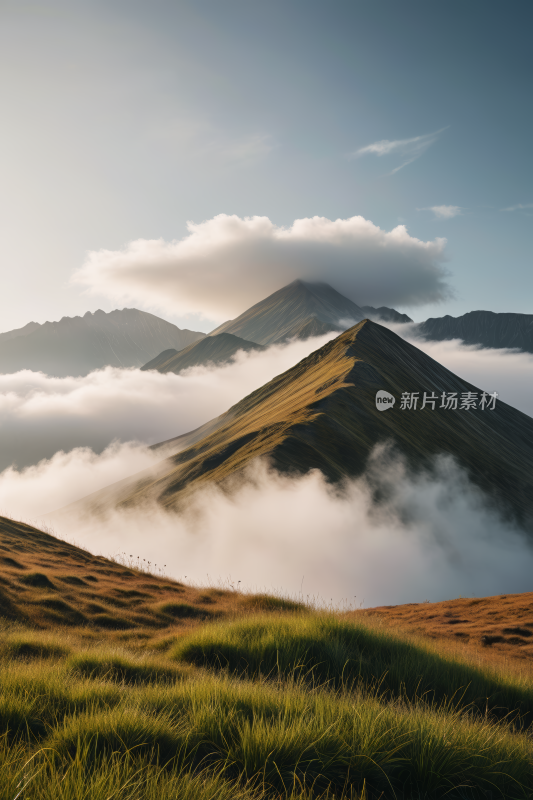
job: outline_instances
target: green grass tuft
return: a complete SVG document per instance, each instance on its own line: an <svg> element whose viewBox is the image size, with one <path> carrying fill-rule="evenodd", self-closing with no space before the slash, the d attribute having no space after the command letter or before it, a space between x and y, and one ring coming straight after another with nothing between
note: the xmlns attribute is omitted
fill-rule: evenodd
<svg viewBox="0 0 533 800"><path fill-rule="evenodd" d="M130 659L111 653L100 652L96 653L74 654L67 662L67 668L76 674L92 679L103 679L118 683L132 684L165 683L173 681L180 677L180 670L170 666L164 666L144 661Z"/></svg>
<svg viewBox="0 0 533 800"><path fill-rule="evenodd" d="M472 800L533 798L533 742L528 728L496 717L496 704L528 710L532 691L527 680L480 667L372 626L310 611L265 614L209 623L197 628L176 627L172 636L143 638L133 631L122 634L69 629L53 635L5 622L0 628L1 686L0 707L0 800L23 800L234 800L443 800ZM18 657L24 642L31 647L32 657ZM53 657L33 657L40 651L57 647ZM489 709L471 698L483 698ZM120 646L117 636L128 637Z"/></svg>
<svg viewBox="0 0 533 800"><path fill-rule="evenodd" d="M63 726L59 727L49 739L48 745L59 760L74 758L81 752L87 765L96 761L100 755L125 754L146 759L151 763L163 765L179 757L187 741L187 735L184 729L162 715L155 716L137 709L115 709L111 711L88 712L66 720Z"/></svg>
<svg viewBox="0 0 533 800"><path fill-rule="evenodd" d="M372 627L343 620L331 614L301 614L271 617L259 616L222 624L214 623L206 625L177 642L170 654L174 659L199 666L227 669L251 677L262 675L290 677L298 675L315 684L327 683L334 688L357 685L366 687L379 685L380 691L394 699L406 698L410 702L423 696L428 703L457 702L477 708L480 713L485 713L487 709L500 716L519 711L526 723L533 721L533 685L510 677L504 680L490 671L439 653L427 646L417 644Z"/></svg>
<svg viewBox="0 0 533 800"><path fill-rule="evenodd" d="M242 607L258 612L263 611L289 611L293 612L300 611L306 611L306 606L302 603L290 600L286 598L273 596L266 594L253 594L255 595L244 596L241 602Z"/></svg>

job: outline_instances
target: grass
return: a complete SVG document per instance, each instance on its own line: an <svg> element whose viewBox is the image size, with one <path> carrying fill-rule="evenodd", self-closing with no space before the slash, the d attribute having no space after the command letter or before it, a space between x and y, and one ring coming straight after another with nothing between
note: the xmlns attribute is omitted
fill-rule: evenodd
<svg viewBox="0 0 533 800"><path fill-rule="evenodd" d="M206 625L177 642L169 655L174 659L199 666L221 668L250 677L301 675L306 682L328 684L335 688L360 685L367 687L378 686L382 696L411 701L421 697L428 703L460 702L480 712L502 717L518 711L521 718L514 720L523 726L533 721L533 687L530 681L472 665L464 660L448 656L426 643L411 641L367 622L355 623L331 614L297 614L271 618L258 616L234 621L225 625Z"/></svg>
<svg viewBox="0 0 533 800"><path fill-rule="evenodd" d="M174 639L165 652L132 646L112 647L104 639L86 643L66 629L55 635L35 631L26 635L35 648L30 658L19 658L7 644L23 640L21 627L6 623L0 633L3 677L0 722L3 733L1 762L8 776L25 774L29 780L27 798L52 797L52 785L63 798L97 797L110 785L119 797L150 797L157 786L161 798L184 797L301 798L351 798L487 797L524 798L533 796L533 742L522 724L497 718L469 701L461 683L471 665L448 656L439 662L438 652L406 642L368 623L357 625L332 614L297 611L212 622ZM527 682L481 668L476 680L485 693L494 688L500 698L518 698L526 709L531 696ZM438 686L448 681L448 692L420 693L415 686L416 674L423 666L425 682ZM389 658L390 675L403 673L407 681L385 685L375 668ZM359 660L345 658L359 646ZM131 795L125 794L128 781L137 788ZM35 650L42 636L40 655ZM153 786L145 786L148 774Z"/></svg>
<svg viewBox="0 0 533 800"><path fill-rule="evenodd" d="M231 800L431 800L469 798L533 798L533 692L530 671L520 662L522 672L492 658L500 643L487 647L414 635L386 624L387 613L322 611L285 598L213 588L196 588L102 559L30 528L0 527L2 606L5 617L0 626L0 800ZM490 608L504 636L528 642L527 600L522 595L523 616L504 615L506 599ZM46 587L41 578L21 585L20 575L44 575L54 588ZM425 605L421 612L434 624L439 611Z"/></svg>

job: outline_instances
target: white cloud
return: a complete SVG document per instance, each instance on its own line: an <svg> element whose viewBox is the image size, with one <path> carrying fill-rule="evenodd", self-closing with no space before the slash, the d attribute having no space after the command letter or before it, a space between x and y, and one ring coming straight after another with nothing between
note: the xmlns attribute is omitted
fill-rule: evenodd
<svg viewBox="0 0 533 800"><path fill-rule="evenodd" d="M80 447L67 452L59 451L50 459L44 459L37 464L20 470L11 467L0 473L0 513L7 513L14 518L29 522L38 521L46 514L68 505L76 500L150 467L161 461L161 455L142 445L132 442L123 443L113 442L101 454L97 454L89 447Z"/></svg>
<svg viewBox="0 0 533 800"><path fill-rule="evenodd" d="M404 160L402 164L393 169L390 174L394 174L424 154L446 128L442 128L432 133L401 140L381 140L361 148L350 154L351 159L367 155L375 155L379 157L395 154L400 155Z"/></svg>
<svg viewBox="0 0 533 800"><path fill-rule="evenodd" d="M247 481L236 485L230 496L211 486L196 493L187 512L179 515L154 508L110 514L107 519L50 517L51 526L61 535L106 556L123 552L165 565L172 576L201 584L229 581L246 589L277 590L297 596L301 588L304 599L374 605L523 591L530 589L533 552L519 532L488 509L482 494L469 481L467 475L448 458L437 459L431 470L411 475L401 460L380 447L373 452L366 475L333 489L316 470L302 478L286 477L269 471L264 463L257 462L248 470ZM378 490L387 500L377 507L372 498Z"/></svg>
<svg viewBox="0 0 533 800"><path fill-rule="evenodd" d="M100 452L114 440L155 443L190 431L222 413L249 393L292 366L335 335L329 334L317 338L274 347L262 352L239 353L233 362L216 368L196 367L178 375L131 369L125 370L108 367L84 377L55 378L29 371L0 375L0 427L2 434L2 447L0 451L0 470L15 463L21 468L52 457L56 451L68 451L78 447L88 447Z"/></svg>
<svg viewBox="0 0 533 800"><path fill-rule="evenodd" d="M199 311L209 318L222 320L240 314L249 306L293 280L326 281L358 303L370 305L419 304L438 301L450 295L443 266L446 239L440 238L425 242L409 235L405 226L401 225L387 232L360 216L332 221L323 217L298 219L289 227L276 226L268 217L247 217L221 214L202 223L188 223L188 234L183 239L171 241L137 239L119 251L92 251L72 279L91 293L183 314Z"/></svg>
<svg viewBox="0 0 533 800"><path fill-rule="evenodd" d="M437 206L416 209L420 211L425 210L433 212L436 219L450 219L456 216L461 215L462 211L462 207L451 205L441 205Z"/></svg>

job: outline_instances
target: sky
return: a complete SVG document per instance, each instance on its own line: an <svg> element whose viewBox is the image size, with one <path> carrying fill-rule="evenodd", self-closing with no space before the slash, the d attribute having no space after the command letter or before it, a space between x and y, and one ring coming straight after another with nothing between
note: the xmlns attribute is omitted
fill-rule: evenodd
<svg viewBox="0 0 533 800"><path fill-rule="evenodd" d="M206 331L294 277L312 250L315 278L324 262L324 277L362 305L370 296L378 306L380 285L384 301L417 319L478 309L532 313L533 284L531 258L533 203L529 43L533 9L528 0L505 4L482 0L436 2L273 0L266 4L248 0L35 2L0 0L0 98L3 120L0 136L0 260L3 290L0 296L0 330L127 304L157 313L181 326ZM255 217L274 233L237 250L239 268L228 272L225 230L235 219L246 237ZM199 231L211 249L203 261L171 260L196 244ZM411 256L418 266L425 291L412 292L404 270ZM377 231L372 248L344 232L355 218L359 229ZM397 286L375 253L390 241L388 268L398 256ZM316 219L315 234L291 243L305 220ZM221 299L202 308L201 283ZM324 234L336 220L346 221L339 235ZM186 272L197 274L196 287L182 278ZM362 280L368 272L376 276L371 287ZM129 256L143 250L141 266ZM224 236L210 237L214 228Z"/></svg>

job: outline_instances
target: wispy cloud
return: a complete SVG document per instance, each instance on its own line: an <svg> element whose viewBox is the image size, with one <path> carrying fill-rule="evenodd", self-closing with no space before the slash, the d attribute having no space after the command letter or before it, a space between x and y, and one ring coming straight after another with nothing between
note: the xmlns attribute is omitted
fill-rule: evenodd
<svg viewBox="0 0 533 800"><path fill-rule="evenodd" d="M457 216L462 214L462 207L457 206L453 205L441 205L437 206L427 207L421 208L417 208L417 211L431 211L434 213L435 219L450 219Z"/></svg>
<svg viewBox="0 0 533 800"><path fill-rule="evenodd" d="M375 155L379 157L396 154L400 155L405 160L398 166L392 170L390 174L394 174L423 155L433 143L437 140L439 136L448 126L431 133L406 139L398 140L381 140L361 148L349 154L349 158L357 158L366 155Z"/></svg>
<svg viewBox="0 0 533 800"><path fill-rule="evenodd" d="M522 210L526 210L533 209L533 203L528 203L526 204L518 204L508 207L501 209L501 211L514 212L512 211Z"/></svg>

